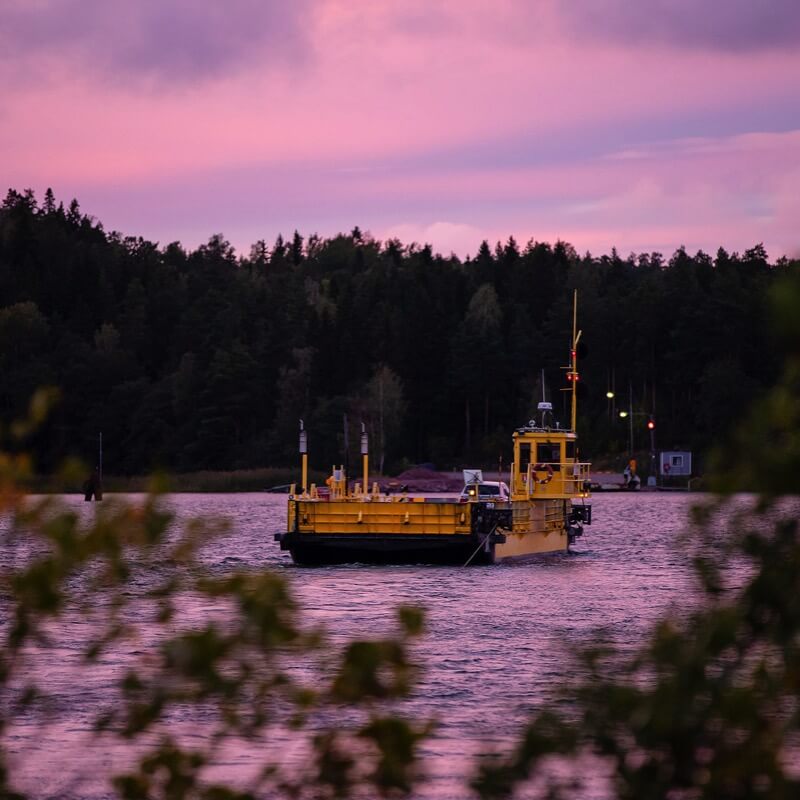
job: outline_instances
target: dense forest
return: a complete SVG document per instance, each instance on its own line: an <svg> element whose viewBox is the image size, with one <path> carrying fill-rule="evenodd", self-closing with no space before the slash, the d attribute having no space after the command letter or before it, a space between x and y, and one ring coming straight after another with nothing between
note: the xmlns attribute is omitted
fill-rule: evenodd
<svg viewBox="0 0 800 800"><path fill-rule="evenodd" d="M677 251L667 260L659 254L580 256L568 243L482 243L474 258L442 257L425 245L376 240L358 229L326 240L315 235L255 244L244 258L219 234L194 251L107 232L73 200L66 208L48 191L40 203L32 192L8 191L0 215L0 425L20 416L37 386L58 386L61 400L33 444L39 470L47 471L69 454L92 460L102 430L107 472L135 475L157 466L177 471L294 464L300 417L308 428L312 464L322 468L333 463L356 459L361 421L370 430L373 460L388 473L412 463L431 462L445 470L466 464L490 467L508 459L511 430L533 417L545 377L545 392L563 423L568 421L565 371L569 356L572 290L578 288L581 330L579 429L584 457L627 453L630 429L617 410L634 406L634 449L649 449L648 419L654 419L656 448L686 447L701 453L720 438L752 399L775 381L779 367L771 342L766 295L777 276L800 266L783 258L771 264L761 244L740 254Z"/></svg>

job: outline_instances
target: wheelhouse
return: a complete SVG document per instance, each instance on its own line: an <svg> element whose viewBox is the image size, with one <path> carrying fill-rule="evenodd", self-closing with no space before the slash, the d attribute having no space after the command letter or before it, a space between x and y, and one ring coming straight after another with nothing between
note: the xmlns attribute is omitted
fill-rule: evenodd
<svg viewBox="0 0 800 800"><path fill-rule="evenodd" d="M513 435L513 447L514 457L511 476L511 490L513 499L523 499L536 496L566 498L583 496L588 489L590 463L579 461L576 434L568 430L537 427L532 420L528 426L517 429Z"/></svg>

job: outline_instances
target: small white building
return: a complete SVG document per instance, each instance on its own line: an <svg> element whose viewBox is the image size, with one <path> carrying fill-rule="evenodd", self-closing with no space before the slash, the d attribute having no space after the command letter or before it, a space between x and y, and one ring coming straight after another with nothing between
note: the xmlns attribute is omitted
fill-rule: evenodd
<svg viewBox="0 0 800 800"><path fill-rule="evenodd" d="M661 451L659 455L659 474L664 477L680 476L689 477L692 475L692 453L689 451Z"/></svg>

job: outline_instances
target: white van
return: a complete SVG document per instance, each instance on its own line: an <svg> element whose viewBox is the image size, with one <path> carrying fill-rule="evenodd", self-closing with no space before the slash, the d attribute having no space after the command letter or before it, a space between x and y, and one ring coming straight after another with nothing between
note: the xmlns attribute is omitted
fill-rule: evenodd
<svg viewBox="0 0 800 800"><path fill-rule="evenodd" d="M465 485L460 496L460 502L466 502L470 500L507 502L509 498L509 488L505 482L484 481L480 483L470 483Z"/></svg>

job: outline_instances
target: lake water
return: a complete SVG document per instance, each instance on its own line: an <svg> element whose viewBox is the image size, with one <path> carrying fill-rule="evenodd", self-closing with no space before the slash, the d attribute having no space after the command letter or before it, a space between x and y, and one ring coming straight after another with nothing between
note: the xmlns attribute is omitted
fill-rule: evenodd
<svg viewBox="0 0 800 800"><path fill-rule="evenodd" d="M424 606L427 613L427 631L414 652L425 668L414 696L404 709L420 719L438 719L436 733L424 748L424 767L430 779L415 797L468 798L464 785L473 755L512 741L531 711L564 681L569 664L564 648L589 641L602 630L624 649L636 648L649 621L686 601L692 590L690 559L679 538L687 527L687 510L699 497L678 493L606 494L594 496L594 522L569 555L548 556L534 563L470 568L351 566L296 568L272 539L285 526L285 496L263 494L175 495L167 503L182 517L210 515L229 517L233 529L205 552L204 559L217 575L236 569L274 568L288 577L308 619L323 624L335 641L354 636L382 635L391 628L395 607L408 603ZM44 721L22 721L5 735L19 787L37 797L103 798L114 795L106 782L107 773L120 766L120 753L91 736L91 721L119 677L112 660L97 679L77 679L67 666L79 649L80 631L66 627L33 667L58 699L52 715ZM234 776L257 764L257 753L244 751L227 755L218 768L224 777ZM92 513L91 507L74 498L67 499L84 513ZM194 736L203 738L203 725L195 725ZM8 621L4 608L0 622Z"/></svg>

